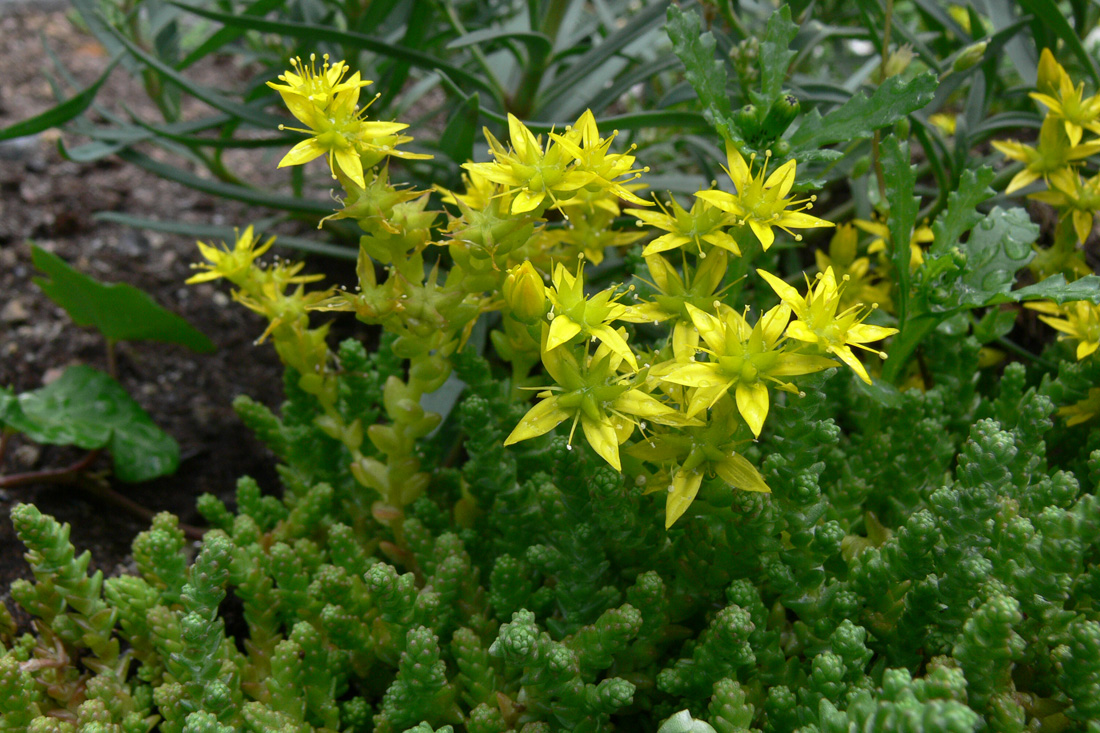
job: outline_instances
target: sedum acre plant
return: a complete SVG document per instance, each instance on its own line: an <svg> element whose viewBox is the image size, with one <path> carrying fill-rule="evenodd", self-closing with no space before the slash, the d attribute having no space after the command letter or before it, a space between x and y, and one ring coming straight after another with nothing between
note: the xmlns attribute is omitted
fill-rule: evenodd
<svg viewBox="0 0 1100 733"><path fill-rule="evenodd" d="M589 112L543 136L509 114L506 143L487 130L488 158L466 164L463 190L420 191L392 182L389 158L407 158L405 124L371 120L359 94L369 83L341 62L295 62L274 87L307 135L279 163L291 167L324 157L344 196L331 219L351 220L361 231L355 289L323 287L297 263L260 260L268 247L250 226L225 245L202 244L193 282L227 280L236 302L268 318L264 334L286 365L286 402L278 415L242 396L236 410L280 460L281 499L242 477L233 509L209 494L198 505L211 527L193 558L175 517L163 513L133 543L135 574L105 579L69 544L67 527L23 504L11 512L35 580L14 583L11 598L36 619L30 634L0 610L0 730L200 733L238 731L520 732L577 731L1095 731L1100 720L1100 432L1088 429L1100 388L1096 327L1100 280L1074 266L1096 208L1083 193L1096 111L1048 52L1042 57L1038 101L1049 109L1039 141L1061 137L1059 167L1019 143L998 148L1028 160L1009 188L1049 180L1045 201L1065 210L1053 248L1033 249L1039 232L1021 209L989 206L991 169L966 170L929 222L920 224L904 116L931 99L927 74L821 115L803 115L772 69L761 79L751 107L734 112L714 95L713 37L698 34L698 18L672 9L669 31L721 139L728 179L684 199L643 195L648 168ZM851 123L850 144L870 138L883 193L873 219L833 221L815 209L821 162L838 158L821 132L862 110L875 124ZM1036 358L986 371L1026 302L1065 337ZM789 12L778 11L768 29L768 58L781 60L793 33ZM354 313L368 335L330 346L327 325L340 313ZM1031 264L1035 282L1017 288L1017 274Z"/></svg>

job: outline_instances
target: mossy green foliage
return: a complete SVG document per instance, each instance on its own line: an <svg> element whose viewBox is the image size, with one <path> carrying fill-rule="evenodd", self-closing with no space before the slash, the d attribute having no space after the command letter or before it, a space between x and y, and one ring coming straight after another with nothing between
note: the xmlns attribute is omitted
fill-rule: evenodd
<svg viewBox="0 0 1100 733"><path fill-rule="evenodd" d="M35 636L16 636L6 622L0 664L0 718L5 730L338 731L469 730L657 730L750 730L1022 730L1035 723L1082 731L1099 714L1100 626L1094 607L1100 540L1100 451L1094 436L1048 453L1053 401L1067 387L1012 365L994 395L951 401L942 387L902 393L893 408L862 400L857 380L820 377L802 397L778 405L763 467L773 495L710 491L691 520L665 533L657 510L660 500L557 437L518 451L500 447L512 415L477 375L478 357L458 360L473 392L459 404L470 469L443 482L475 496L482 513L466 524L456 523L444 497L426 497L410 507L399 549L372 518L360 532L346 523L345 495L309 478L332 468L285 459L283 475L300 477L278 502L242 479L236 514L210 498L201 504L214 525L192 561L174 518L162 514L133 544L138 573L104 580L68 542L68 529L24 504L12 512L36 579L13 586L14 600L38 619ZM977 343L947 338L934 342L936 383L953 384L969 369ZM292 433L323 444L319 429L292 421L303 409L292 394L281 418L266 414L268 437ZM369 406L373 381L357 376L346 397ZM243 631L227 637L225 614Z"/></svg>

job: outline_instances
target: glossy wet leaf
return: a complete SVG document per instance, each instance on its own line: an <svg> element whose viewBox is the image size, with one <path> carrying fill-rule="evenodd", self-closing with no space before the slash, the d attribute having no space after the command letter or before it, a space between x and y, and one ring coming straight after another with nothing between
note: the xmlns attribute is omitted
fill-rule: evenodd
<svg viewBox="0 0 1100 733"><path fill-rule="evenodd" d="M162 308L145 292L126 284L103 284L77 271L60 258L38 247L32 246L32 260L36 267L48 276L33 278L35 282L49 298L66 310L77 325L92 327L100 331L110 342L148 340L180 344L200 353L212 352L215 348L208 338L180 317Z"/></svg>
<svg viewBox="0 0 1100 733"><path fill-rule="evenodd" d="M1018 295L1008 296L1016 280L1016 273L1035 256L1031 246L1038 235L1038 226L1031 222L1025 210L1018 208L1007 210L996 207L973 228L966 243L959 245L958 249L966 258L958 277L946 285L946 289L932 298L932 310L943 311L963 307L977 307L1018 299Z"/></svg>
<svg viewBox="0 0 1100 733"><path fill-rule="evenodd" d="M106 448L113 458L115 476L126 482L138 482L173 473L179 465L179 447L175 440L157 427L149 416L118 383L106 374L87 366L79 365L68 368L57 380L40 389L15 396L9 391L0 391L0 423L38 443L58 445L73 445L88 450Z"/></svg>

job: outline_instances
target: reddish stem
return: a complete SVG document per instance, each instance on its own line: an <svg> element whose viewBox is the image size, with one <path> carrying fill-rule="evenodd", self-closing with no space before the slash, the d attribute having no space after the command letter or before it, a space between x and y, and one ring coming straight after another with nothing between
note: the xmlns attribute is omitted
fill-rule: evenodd
<svg viewBox="0 0 1100 733"><path fill-rule="evenodd" d="M115 506L149 523L156 516L154 512L117 492L105 483L94 481L81 481L85 472L102 452L101 448L89 452L78 461L64 468L27 472L4 477L0 475L0 490L39 483L52 484L81 483L86 490L99 499ZM190 540L202 539L203 534L202 529L180 522L179 527Z"/></svg>
<svg viewBox="0 0 1100 733"><path fill-rule="evenodd" d="M80 473L91 465L103 450L96 449L89 452L78 461L64 468L48 469L4 476L0 476L0 489L12 488L35 483L71 483L76 481Z"/></svg>

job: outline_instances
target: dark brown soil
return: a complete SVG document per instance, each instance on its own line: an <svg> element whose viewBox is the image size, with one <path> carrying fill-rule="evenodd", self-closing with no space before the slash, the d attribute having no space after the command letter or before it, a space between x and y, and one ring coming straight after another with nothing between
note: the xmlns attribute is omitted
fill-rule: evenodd
<svg viewBox="0 0 1100 733"><path fill-rule="evenodd" d="M32 283L31 242L59 255L80 270L105 282L126 282L150 292L159 304L189 320L219 347L215 354L197 355L179 347L148 342L119 345L119 380L156 422L180 443L183 459L177 474L137 486L110 480L110 487L153 512L168 510L188 523L202 524L194 508L196 496L208 491L230 501L239 475L250 474L268 491L278 491L271 455L246 430L231 408L233 397L244 393L272 407L280 401L282 369L271 347L252 343L265 327L260 318L230 300L220 284L183 285L198 254L192 239L129 229L95 220L94 213L106 210L164 219L247 225L249 210L156 178L130 166L110 160L84 165L66 161L56 151L57 132L0 144L0 384L21 391L37 388L74 363L106 369L105 347L96 333L78 327ZM86 84L105 66L106 56L92 38L79 32L63 14L29 10L0 12L0 65L5 69L0 94L0 129L49 108L55 102L44 69L40 35L49 42L75 76ZM6 514L16 502L30 502L72 526L72 539L78 550L90 549L94 565L110 575L127 564L132 537L149 523L93 497L76 486L37 484L0 492L0 599L5 598L10 580L30 574ZM82 458L76 449L34 445L15 438L0 466L0 475L62 467ZM144 95L124 73L115 73L100 95L106 103L120 100L139 106ZM95 469L109 469L108 458L99 457Z"/></svg>

